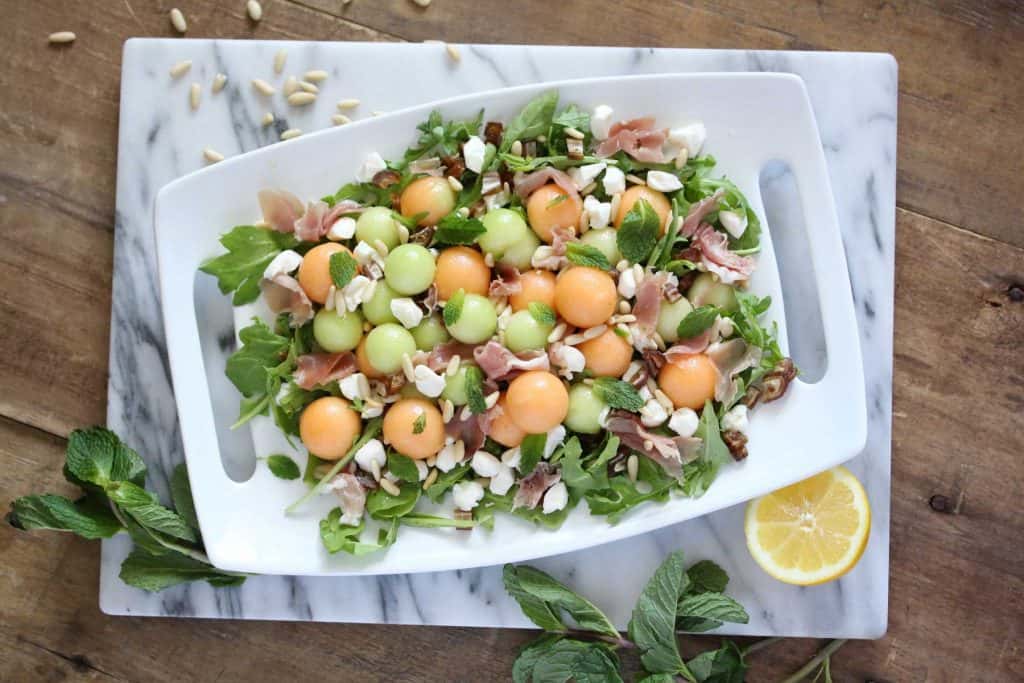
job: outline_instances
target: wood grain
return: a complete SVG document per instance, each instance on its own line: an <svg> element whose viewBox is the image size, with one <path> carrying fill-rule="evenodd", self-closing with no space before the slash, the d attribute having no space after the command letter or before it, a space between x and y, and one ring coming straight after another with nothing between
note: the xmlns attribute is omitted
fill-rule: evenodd
<svg viewBox="0 0 1024 683"><path fill-rule="evenodd" d="M1020 4L993 2L656 3L621 0L594 11L591 2L527 3L439 0L425 11L406 1L264 0L265 19L256 25L246 19L242 0L182 4L189 21L189 36L367 40L443 38L449 41L887 50L901 60L899 202L897 241L896 354L890 631L882 641L849 643L836 657L835 681L1012 681L1024 667L1019 616L1024 599L1022 500L1024 425L1024 250L971 233L980 233L1023 246L1019 133L1024 105L1024 23ZM0 504L31 491L68 492L60 474L64 436L75 427L104 420L120 49L128 36L173 36L167 15L171 2L81 2L73 13L60 0L2 1L8 62L0 77L5 96L0 121L0 380ZM0 524L0 680L143 680L162 681L311 679L480 681L506 679L517 647L532 636L526 631L110 618L97 611L98 545L59 534L25 534ZM775 680L803 663L821 643L788 641L758 655L750 680ZM71 47L48 48L44 37L64 28L80 36ZM690 652L709 641L691 639Z"/></svg>

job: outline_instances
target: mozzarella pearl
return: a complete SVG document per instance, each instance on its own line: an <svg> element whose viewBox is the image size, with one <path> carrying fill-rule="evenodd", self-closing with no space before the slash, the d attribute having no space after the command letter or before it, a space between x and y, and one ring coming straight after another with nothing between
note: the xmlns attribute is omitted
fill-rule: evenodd
<svg viewBox="0 0 1024 683"><path fill-rule="evenodd" d="M534 191L527 200L527 216L531 227L540 239L547 243L551 243L553 239L552 229L558 227L575 229L578 225L582 209L582 202L578 196L571 196L558 186L554 184L547 184Z"/></svg>
<svg viewBox="0 0 1024 683"><path fill-rule="evenodd" d="M545 433L563 422L568 412L568 392L560 379L548 371L528 371L518 376L510 382L507 392L507 410L510 417L515 424L529 434Z"/></svg>
<svg viewBox="0 0 1024 683"><path fill-rule="evenodd" d="M322 459L337 460L346 454L360 433L361 429L361 422L359 414L352 410L348 401L339 397L327 396L312 401L302 412L299 423L300 437L303 443L312 454Z"/></svg>
<svg viewBox="0 0 1024 683"><path fill-rule="evenodd" d="M403 191L400 198L401 212L404 217L411 218L419 214L426 213L418 221L419 226L435 225L455 208L456 196L454 191L445 178L441 177L427 176L413 181Z"/></svg>
<svg viewBox="0 0 1024 683"><path fill-rule="evenodd" d="M627 214L637 201L644 199L649 203L659 217L660 225L660 232L664 232L665 223L671 210L671 204L665 195L644 185L635 185L626 190L622 197L617 214L614 219L615 226L620 227Z"/></svg>
<svg viewBox="0 0 1024 683"><path fill-rule="evenodd" d="M556 278L552 272L545 270L531 270L521 274L520 280L521 290L510 296L509 301L513 311L519 311L527 308L531 302L539 302L555 308L555 292Z"/></svg>
<svg viewBox="0 0 1024 683"><path fill-rule="evenodd" d="M702 408L707 400L713 399L718 375L716 367L707 355L701 353L686 356L677 360L666 363L659 374L658 385L669 398L676 409L685 407L695 410Z"/></svg>
<svg viewBox="0 0 1024 683"><path fill-rule="evenodd" d="M329 266L330 256L335 253L349 250L338 244L331 242L322 244L311 249L306 253L299 268L297 280L309 299L322 305L326 300L333 282L330 275Z"/></svg>
<svg viewBox="0 0 1024 683"><path fill-rule="evenodd" d="M418 398L404 398L393 404L385 414L382 428L384 441L401 454L414 459L425 459L437 454L444 445L445 437L444 425L441 413L431 401ZM418 420L422 428L416 434Z"/></svg>
<svg viewBox="0 0 1024 683"><path fill-rule="evenodd" d="M621 337L612 329L608 329L599 336L581 343L576 347L583 353L585 360L585 367L591 371L595 376L604 377L621 377L629 367L632 357L633 349L627 340Z"/></svg>
<svg viewBox="0 0 1024 683"><path fill-rule="evenodd" d="M491 272L479 251L466 246L457 246L448 248L441 252L437 260L434 279L439 300L446 301L459 289L463 289L467 292L487 296L491 277Z"/></svg>
<svg viewBox="0 0 1024 683"><path fill-rule="evenodd" d="M599 269L588 267L574 267L558 276L555 288L555 302L558 313L573 326L587 328L606 322L616 309L618 296L614 281L609 274Z"/></svg>

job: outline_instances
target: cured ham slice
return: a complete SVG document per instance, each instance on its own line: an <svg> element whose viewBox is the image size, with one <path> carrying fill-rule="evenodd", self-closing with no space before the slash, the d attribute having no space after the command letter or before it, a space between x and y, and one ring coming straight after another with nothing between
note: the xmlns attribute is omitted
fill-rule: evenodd
<svg viewBox="0 0 1024 683"><path fill-rule="evenodd" d="M610 415L606 424L607 430L620 438L621 443L627 447L644 455L662 467L667 474L677 478L682 476L682 465L697 458L701 440L691 441L692 437L673 437L657 434L650 431L641 423L639 416L623 411L614 411Z"/></svg>
<svg viewBox="0 0 1024 683"><path fill-rule="evenodd" d="M475 346L454 341L438 344L431 350L424 361L427 366L435 372L439 372L447 368L448 363L455 355L459 356L461 360L468 360L474 357L474 352Z"/></svg>
<svg viewBox="0 0 1024 683"><path fill-rule="evenodd" d="M312 320L314 316L313 304L295 278L285 273L279 273L271 279L261 280L260 287L268 307L276 314L285 313L290 313L290 324L294 327L298 327Z"/></svg>
<svg viewBox="0 0 1024 683"><path fill-rule="evenodd" d="M552 167L546 167L525 175L514 181L516 194L525 199L536 190L549 182L553 182L573 198L578 198L579 194L575 184L567 173Z"/></svg>
<svg viewBox="0 0 1024 683"><path fill-rule="evenodd" d="M362 518L366 501L366 491L356 476L350 473L341 473L328 483L327 488L335 493L339 499L342 515L339 521L342 525L353 526L358 525Z"/></svg>
<svg viewBox="0 0 1024 683"><path fill-rule="evenodd" d="M485 439L485 433L481 425L480 416L473 414L468 415L465 420L460 418L463 411L459 410L445 426L446 434L456 440L461 440L465 447L465 453L470 455L482 447Z"/></svg>
<svg viewBox="0 0 1024 683"><path fill-rule="evenodd" d="M697 230L693 237L694 243L701 252L701 261L708 271L718 276L721 282L729 284L748 279L753 272L756 264L753 258L738 255L728 249L728 239L726 235L717 231L709 224L703 222Z"/></svg>
<svg viewBox="0 0 1024 683"><path fill-rule="evenodd" d="M547 353L543 351L527 351L515 354L497 342L492 340L474 349L473 356L477 364L489 379L495 381L503 381L528 370L550 370L550 363Z"/></svg>
<svg viewBox="0 0 1024 683"><path fill-rule="evenodd" d="M707 348L706 355L714 364L719 374L715 389L715 400L725 403L731 403L738 389L736 376L745 370L758 365L761 361L762 351L759 347L747 344L743 339L735 338L724 342L715 343Z"/></svg>
<svg viewBox="0 0 1024 683"><path fill-rule="evenodd" d="M648 335L654 332L656 328L662 295L662 291L667 279L667 273L660 272L644 278L637 287L635 296L636 302L631 312L636 316L636 323L643 332Z"/></svg>
<svg viewBox="0 0 1024 683"><path fill-rule="evenodd" d="M522 289L519 270L511 265L499 262L495 266L495 279L490 283L489 292L489 296L494 297L510 296L520 292Z"/></svg>
<svg viewBox="0 0 1024 683"><path fill-rule="evenodd" d="M265 189L258 192L257 196L264 221L273 229L280 232L289 233L293 232L295 228L295 223L303 214L303 206L301 200L292 193L282 190Z"/></svg>
<svg viewBox="0 0 1024 683"><path fill-rule="evenodd" d="M666 130L654 130L654 119L650 117L645 117L617 123L611 127L609 137L600 143L595 154L600 157L609 157L619 151L623 151L638 161L649 163L661 163L665 161L665 156L662 148L667 138Z"/></svg>
<svg viewBox="0 0 1024 683"><path fill-rule="evenodd" d="M341 352L339 353L317 353L305 354L298 357L294 378L297 385L303 389L310 390L318 386L323 386L330 382L342 379L354 373L356 369L356 358L351 352Z"/></svg>
<svg viewBox="0 0 1024 683"><path fill-rule="evenodd" d="M560 481L561 473L548 463L543 461L538 463L532 472L521 480L513 500L513 509L523 508L532 509L536 508L543 498L546 491Z"/></svg>
<svg viewBox="0 0 1024 683"><path fill-rule="evenodd" d="M685 237L692 237L706 216L717 210L720 200L724 194L723 190L719 189L710 196L705 198L690 206L679 233Z"/></svg>

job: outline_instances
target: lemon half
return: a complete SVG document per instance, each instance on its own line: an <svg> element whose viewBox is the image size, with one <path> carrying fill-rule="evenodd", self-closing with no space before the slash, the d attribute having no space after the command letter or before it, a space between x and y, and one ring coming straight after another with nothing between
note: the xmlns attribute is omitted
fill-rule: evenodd
<svg viewBox="0 0 1024 683"><path fill-rule="evenodd" d="M838 467L751 501L748 505L745 518L745 532L748 548L755 561L771 576L786 583L801 585L820 584L837 578L848 572L859 560L867 544L871 522L870 505L864 488L854 475L843 467Z"/></svg>

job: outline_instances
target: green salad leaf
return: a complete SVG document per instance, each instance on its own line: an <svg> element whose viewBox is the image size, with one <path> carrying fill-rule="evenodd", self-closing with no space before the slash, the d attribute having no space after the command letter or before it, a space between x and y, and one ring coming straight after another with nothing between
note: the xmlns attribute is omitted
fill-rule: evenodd
<svg viewBox="0 0 1024 683"><path fill-rule="evenodd" d="M411 458L392 451L387 454L387 466L390 473L399 479L404 482L414 483L419 481L419 472L415 463Z"/></svg>
<svg viewBox="0 0 1024 683"><path fill-rule="evenodd" d="M718 316L719 312L717 307L712 305L705 305L693 310L684 317L678 325L677 332L679 339L684 340L698 336L713 325Z"/></svg>
<svg viewBox="0 0 1024 683"><path fill-rule="evenodd" d="M454 212L441 219L432 239L432 245L467 245L474 244L480 236L487 232L481 220L477 218L464 217Z"/></svg>
<svg viewBox="0 0 1024 683"><path fill-rule="evenodd" d="M462 464L457 466L448 472L441 472L435 481L426 490L426 494L431 501L436 503L440 501L449 490L457 483L467 476L471 470L468 461Z"/></svg>
<svg viewBox="0 0 1024 683"><path fill-rule="evenodd" d="M405 169L411 161L436 153L450 157L459 151L460 144L479 132L485 110L481 109L475 118L467 120L444 120L439 110L432 110L426 121L416 125L420 134L416 145L407 149L399 168Z"/></svg>
<svg viewBox="0 0 1024 683"><path fill-rule="evenodd" d="M298 242L294 235L280 232L268 228L251 226L237 226L220 238L220 242L228 252L203 262L199 269L203 272L215 276L218 280L218 287L223 294L234 293L232 303L237 306L253 302L257 299L260 293L259 283L267 266L282 251L297 246Z"/></svg>
<svg viewBox="0 0 1024 683"><path fill-rule="evenodd" d="M616 236L618 249L624 258L633 263L644 263L649 257L656 245L661 226L658 215L646 200L640 199L633 205L624 218Z"/></svg>
<svg viewBox="0 0 1024 683"><path fill-rule="evenodd" d="M539 95L529 102L525 106L509 123L505 129L499 151L507 152L515 141L525 141L533 139L548 132L555 114L558 102L558 91L550 90Z"/></svg>
<svg viewBox="0 0 1024 683"><path fill-rule="evenodd" d="M268 380L271 370L280 364L288 352L291 342L289 338L276 334L264 321L253 317L253 322L238 333L242 346L227 360L225 372L228 378L236 387L243 396L249 397L266 393Z"/></svg>
<svg viewBox="0 0 1024 683"><path fill-rule="evenodd" d="M479 367L475 366L468 366L465 371L464 376L464 383L467 400L468 405L472 414L477 415L483 414L487 409L486 400L484 395L483 380L483 374Z"/></svg>
<svg viewBox="0 0 1024 683"><path fill-rule="evenodd" d="M399 489L399 495L393 495L382 488L375 489L368 494L366 502L366 510L374 519L394 519L401 518L410 513L418 502L422 490L418 483L403 483Z"/></svg>
<svg viewBox="0 0 1024 683"><path fill-rule="evenodd" d="M525 437L519 446L520 450L520 462L518 468L525 476L532 472L536 466L543 458L547 438L546 434L530 434Z"/></svg>

